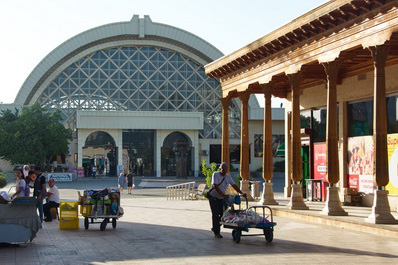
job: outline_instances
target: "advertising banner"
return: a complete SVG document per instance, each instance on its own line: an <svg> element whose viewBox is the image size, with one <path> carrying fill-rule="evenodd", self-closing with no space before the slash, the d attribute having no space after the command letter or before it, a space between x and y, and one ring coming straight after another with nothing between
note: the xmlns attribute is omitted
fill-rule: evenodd
<svg viewBox="0 0 398 265"><path fill-rule="evenodd" d="M326 199L326 189L328 185L326 181L326 144L324 143L315 143L314 146L314 179L321 179L323 182L323 192L322 197Z"/></svg>
<svg viewBox="0 0 398 265"><path fill-rule="evenodd" d="M372 136L362 136L356 137L348 138L348 180L350 188L357 188L359 192L372 193L376 188L373 182L373 148L374 148Z"/></svg>
<svg viewBox="0 0 398 265"><path fill-rule="evenodd" d="M60 182L71 181L73 180L73 174L71 173L50 173L46 175L48 180L52 179L56 182Z"/></svg>
<svg viewBox="0 0 398 265"><path fill-rule="evenodd" d="M389 134L387 137L388 158L389 162L389 179L390 181L386 188L389 192L390 195L398 195L398 134Z"/></svg>

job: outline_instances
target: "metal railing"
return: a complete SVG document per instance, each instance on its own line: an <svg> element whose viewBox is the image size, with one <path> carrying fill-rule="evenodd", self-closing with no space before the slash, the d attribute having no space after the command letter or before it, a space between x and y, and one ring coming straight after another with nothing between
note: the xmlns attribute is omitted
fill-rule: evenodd
<svg viewBox="0 0 398 265"><path fill-rule="evenodd" d="M189 182L185 183L168 186L166 188L166 196L167 200L189 200L189 199L193 200L193 196L195 188L195 182Z"/></svg>

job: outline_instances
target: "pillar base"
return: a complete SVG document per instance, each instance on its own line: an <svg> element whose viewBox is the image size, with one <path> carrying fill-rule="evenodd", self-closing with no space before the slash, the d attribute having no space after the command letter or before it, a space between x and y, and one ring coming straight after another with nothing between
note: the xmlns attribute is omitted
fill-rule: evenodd
<svg viewBox="0 0 398 265"><path fill-rule="evenodd" d="M241 191L247 195L247 200L250 201L254 201L254 199L251 195L250 189L249 186L249 180L241 180L240 183L241 184L240 187Z"/></svg>
<svg viewBox="0 0 398 265"><path fill-rule="evenodd" d="M303 198L302 189L302 185L300 184L292 184L292 196L291 196L289 204L286 206L288 209L295 210L308 210L309 208L304 202Z"/></svg>
<svg viewBox="0 0 398 265"><path fill-rule="evenodd" d="M273 183L271 182L264 182L263 185L263 190L262 197L259 203L261 205L278 205L278 202L275 201L273 191Z"/></svg>
<svg viewBox="0 0 398 265"><path fill-rule="evenodd" d="M388 196L388 191L384 190L376 190L374 193L374 200L372 208L372 213L365 220L365 222L376 224L398 224L398 220L396 220L392 214L391 215L387 194Z"/></svg>
<svg viewBox="0 0 398 265"><path fill-rule="evenodd" d="M327 187L327 198L325 206L320 214L324 215L333 216L347 216L348 214L341 206L341 202L339 198L339 188L337 187Z"/></svg>

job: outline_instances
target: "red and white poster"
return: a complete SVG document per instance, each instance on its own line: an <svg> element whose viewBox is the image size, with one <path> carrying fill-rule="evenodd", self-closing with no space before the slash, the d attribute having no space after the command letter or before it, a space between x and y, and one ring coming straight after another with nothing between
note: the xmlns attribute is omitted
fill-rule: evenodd
<svg viewBox="0 0 398 265"><path fill-rule="evenodd" d="M372 136L362 136L360 137L356 137L348 138L348 176L349 188L356 188L359 192L372 193L377 188L373 182L373 140Z"/></svg>
<svg viewBox="0 0 398 265"><path fill-rule="evenodd" d="M323 180L323 193L322 195L323 199L326 198L326 193L328 184L326 181L326 173L327 169L326 164L326 144L324 143L315 143L314 146L314 179L319 179Z"/></svg>

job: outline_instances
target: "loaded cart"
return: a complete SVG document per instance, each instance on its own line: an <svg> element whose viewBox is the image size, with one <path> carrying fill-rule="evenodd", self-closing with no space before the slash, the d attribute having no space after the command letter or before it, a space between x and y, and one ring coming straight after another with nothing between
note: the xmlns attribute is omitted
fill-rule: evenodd
<svg viewBox="0 0 398 265"><path fill-rule="evenodd" d="M80 196L79 192L79 204L81 205L80 212L84 217L84 223L85 229L88 229L90 224L100 223L100 230L104 231L108 223L112 220L112 227L116 228L118 218L122 217L123 213L123 209L120 205L120 191L117 189L105 189L100 191L92 190L84 190L84 196ZM98 219L104 219L101 221L95 221Z"/></svg>
<svg viewBox="0 0 398 265"><path fill-rule="evenodd" d="M271 207L265 206L248 206L248 202L246 199L246 209L244 210L241 209L241 203L240 196L236 195L232 195L227 202L231 207L225 210L220 223L222 225L226 228L232 229L232 238L235 243L239 243L242 236L255 236L264 235L267 242L271 242L273 240L273 236L274 226L277 224L273 220L273 216ZM264 230L262 234L254 234L242 235L242 231L248 232L252 228ZM234 209L234 204L239 204L239 209L237 210Z"/></svg>

